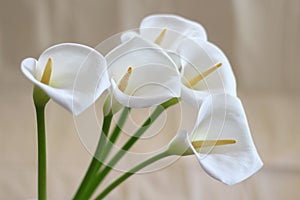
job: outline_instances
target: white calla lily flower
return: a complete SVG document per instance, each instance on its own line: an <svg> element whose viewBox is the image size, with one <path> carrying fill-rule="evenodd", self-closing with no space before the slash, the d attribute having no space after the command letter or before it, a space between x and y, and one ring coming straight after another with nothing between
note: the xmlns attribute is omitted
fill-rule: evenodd
<svg viewBox="0 0 300 200"><path fill-rule="evenodd" d="M200 40L190 40L188 39L181 42L179 46L177 51L180 56L182 69L181 71L182 81L182 99L190 104L196 104L200 105L203 100L207 96L212 94L225 93L236 97L236 81L230 64L224 53L216 46L208 41Z"/></svg>
<svg viewBox="0 0 300 200"><path fill-rule="evenodd" d="M170 50L175 50L182 39L188 38L193 39L198 39L207 40L206 30L199 24L195 22L176 15L166 14L160 14L158 15L150 15L143 19L140 25L140 32L141 36L146 38L160 45L164 48Z"/></svg>
<svg viewBox="0 0 300 200"><path fill-rule="evenodd" d="M200 109L196 125L193 131L189 135L186 131L182 131L176 135L170 143L168 151L170 154L177 155L188 155L195 154L198 159L200 164L208 174L220 181L230 185L240 182L247 178L259 170L263 164L257 152L251 137L251 135L244 110L242 104L238 98L233 96L223 94L219 94L208 98L204 101Z"/></svg>
<svg viewBox="0 0 300 200"><path fill-rule="evenodd" d="M108 65L108 69L112 84L112 91L116 100L124 106L136 108L148 107L160 104L174 97L180 97L180 74L175 64L165 51L158 46L144 39L138 35L129 33L130 37L122 36L124 42L111 51L105 56Z"/></svg>
<svg viewBox="0 0 300 200"><path fill-rule="evenodd" d="M142 20L139 31L140 32L140 36L148 40L161 46L173 60L181 72L182 80L182 99L192 105L198 107L201 105L202 100L210 94L225 93L236 96L236 83L234 75L229 62L224 53L215 45L207 41L207 36L204 28L199 24L193 21L174 15L163 14L159 15L150 15Z"/></svg>
<svg viewBox="0 0 300 200"><path fill-rule="evenodd" d="M102 93L105 90L110 86L109 78L107 72L107 67L106 62L103 56L95 50L87 46L73 43L65 43L53 46L44 51L37 60L33 58L26 58L21 65L21 69L25 76L52 99L59 104L75 115L78 115L91 105ZM43 81L44 74L47 74L47 82Z"/></svg>

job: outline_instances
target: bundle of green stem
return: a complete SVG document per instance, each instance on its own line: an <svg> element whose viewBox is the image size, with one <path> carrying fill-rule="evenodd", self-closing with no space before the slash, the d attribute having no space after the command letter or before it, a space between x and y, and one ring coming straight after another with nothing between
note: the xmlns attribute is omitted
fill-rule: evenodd
<svg viewBox="0 0 300 200"><path fill-rule="evenodd" d="M143 135L153 122L159 117L162 112L171 106L177 104L180 100L177 98L173 98L156 107L156 108L152 113L145 121L142 125L133 135L111 159L106 165L102 165L108 156L113 146L117 140L129 114L130 108L126 107L124 108L116 125L110 135L108 134L113 116L114 115L110 112L104 117L102 125L102 131L94 156L84 177L74 197L74 200L90 199L96 190L100 185L105 178L113 168L133 145L137 142L139 138ZM168 156L168 151L164 151L158 154L151 157L137 165L127 172L122 175L105 188L95 199L103 199L107 195L115 188L128 178L134 174L138 171L151 164L159 160Z"/></svg>

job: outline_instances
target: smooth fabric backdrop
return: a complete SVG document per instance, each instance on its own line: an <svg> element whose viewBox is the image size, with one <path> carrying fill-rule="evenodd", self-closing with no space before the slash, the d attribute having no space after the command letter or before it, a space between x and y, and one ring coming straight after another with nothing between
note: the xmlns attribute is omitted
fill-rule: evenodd
<svg viewBox="0 0 300 200"><path fill-rule="evenodd" d="M248 200L262 199L267 200L300 199L300 163L299 159L300 145L299 123L300 119L300 81L298 77L300 73L299 59L300 45L300 0L213 0L209 1L201 0L84 0L0 0L0 110L0 199L27 199L36 198L37 174L36 162L37 154L35 116L31 97L32 86L20 72L20 62L27 57L38 57L43 50L52 45L63 42L75 42L94 46L111 35L128 29L138 27L140 20L146 15L156 13L174 13L197 21L205 26L210 40L222 48L230 59L237 78L239 94L244 103L254 140L265 165L262 170L249 179L235 186L226 186L207 176L193 156L182 158L174 164L157 172L134 176L108 196L107 199L141 200L164 199L180 200L185 199L193 200L206 199L216 200L225 198L229 199ZM54 103L49 103L47 110L48 168L48 189L49 199L71 199L88 165L91 156L80 141L71 115ZM106 184L120 173L113 172L104 184Z"/></svg>

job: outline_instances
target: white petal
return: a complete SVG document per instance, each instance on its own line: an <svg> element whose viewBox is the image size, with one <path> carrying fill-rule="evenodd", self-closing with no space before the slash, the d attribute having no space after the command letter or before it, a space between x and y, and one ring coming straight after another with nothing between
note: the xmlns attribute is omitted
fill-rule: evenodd
<svg viewBox="0 0 300 200"><path fill-rule="evenodd" d="M133 70L137 67L144 66L142 65L157 64L167 66L173 69L177 69L176 65L167 53L163 49L156 45L137 35L135 35L126 39L125 38L125 42L118 46L107 54L105 57L107 61L109 74L117 83L121 79L126 72L129 66L132 66ZM122 37L127 37L123 35Z"/></svg>
<svg viewBox="0 0 300 200"><path fill-rule="evenodd" d="M32 82L43 90L56 102L64 107L75 115L79 114L92 104L102 93L106 89L110 86L110 84L106 68L106 63L104 57L92 48L78 44L67 43L65 44L61 44L51 47L42 53L38 61L30 58L23 61L21 67L23 72ZM49 85L46 85L40 82L41 77L48 58L52 58L53 62L51 78Z"/></svg>
<svg viewBox="0 0 300 200"><path fill-rule="evenodd" d="M186 102L188 104L196 109L199 109L202 103L210 94L210 92L206 90L194 90L187 87L183 84L181 86L181 97L182 101Z"/></svg>
<svg viewBox="0 0 300 200"><path fill-rule="evenodd" d="M191 141L207 139L205 140L236 139L238 143L212 147L213 148L201 148L199 152L195 150L191 144L190 145L197 157L200 163L207 173L213 177L229 185L240 182L247 178L260 169L263 165L252 140L246 117L242 104L238 98L228 95L216 95L211 98L208 98L203 104L199 113L198 120L198 127L190 137Z"/></svg>
<svg viewBox="0 0 300 200"><path fill-rule="evenodd" d="M124 43L129 41L135 37L139 36L138 35L138 33L133 31L127 31L121 34L121 42Z"/></svg>
<svg viewBox="0 0 300 200"><path fill-rule="evenodd" d="M127 38L124 43L118 46L106 55L110 77L112 78L113 89L116 100L125 106L133 107L137 108L160 104L173 97L180 97L180 76L176 65L167 53L160 47L144 39L137 35L133 35L132 37L122 37ZM132 73L125 91L123 92L119 90L118 86L119 82L127 71L127 70L130 65L132 68Z"/></svg>
<svg viewBox="0 0 300 200"><path fill-rule="evenodd" d="M180 97L180 77L177 71L167 66L155 64L149 64L138 67L133 70L126 89L124 92L120 91L114 79L112 79L113 90L116 100L123 105L129 107L140 108L147 107L160 104L174 97Z"/></svg>
<svg viewBox="0 0 300 200"><path fill-rule="evenodd" d="M36 84L37 83L41 83L37 80L36 80L35 76L37 69L37 60L33 58L27 58L23 60L21 64L21 69L24 75L32 82Z"/></svg>
<svg viewBox="0 0 300 200"><path fill-rule="evenodd" d="M193 39L194 38L200 38L207 41L207 37L205 29L199 24L195 22L186 19L179 16L166 14L160 15L151 15L143 19L140 26L140 31L142 36L147 38L153 42L165 27L167 30L165 37L161 45L164 48L171 50L176 48L178 42L182 39L186 37Z"/></svg>
<svg viewBox="0 0 300 200"><path fill-rule="evenodd" d="M172 58L171 59L177 67L179 69L181 66L181 62L180 57L176 52L170 51L166 51L166 52L169 57L168 59ZM138 37L138 34L136 32L132 31L127 31L121 35L121 41L124 43L134 38L134 37ZM148 46L150 45L155 48L159 48L160 49L161 47L154 44L150 41L146 39L148 38L143 38L142 41L146 44L143 44L143 46L147 45Z"/></svg>
<svg viewBox="0 0 300 200"><path fill-rule="evenodd" d="M234 75L228 60L222 51L217 47L211 43L207 42L208 41L199 40L196 42L192 40L185 40L178 46L178 52L181 57L181 64L183 68L182 75L182 82L185 83L192 79L194 77L202 73L211 67L220 62L222 63L222 66L216 70L200 81L191 89L184 87L182 93L183 99L189 101L188 99L184 99L183 97L196 96L200 102L203 100L203 92L207 93L207 95L211 94L220 93L227 93L231 95L236 96L236 83ZM197 95L198 92L201 95Z"/></svg>

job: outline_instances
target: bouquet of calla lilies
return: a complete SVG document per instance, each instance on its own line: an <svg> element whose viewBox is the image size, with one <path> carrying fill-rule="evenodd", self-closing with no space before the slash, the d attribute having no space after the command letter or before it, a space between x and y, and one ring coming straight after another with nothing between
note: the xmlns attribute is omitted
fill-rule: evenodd
<svg viewBox="0 0 300 200"><path fill-rule="evenodd" d="M195 155L203 169L212 177L226 184L232 185L242 181L258 171L263 165L252 140L243 106L236 93L236 81L228 59L220 49L208 41L205 29L199 24L176 15L152 15L143 19L138 29L123 32L118 39L121 42L104 55L97 50L81 44L65 43L53 46L44 51L37 60L33 58L26 58L21 65L22 73L34 84L33 97L36 110L38 134L38 199L43 200L47 199L46 186L46 137L44 113L45 107L51 99L68 110L74 115L79 115L93 104L100 97L106 94L102 106L103 121L98 143L94 156L86 173L73 199L90 199L98 187L109 173L161 114L171 106L182 103L186 104L197 111L197 117L191 131L182 130L175 132L173 138L163 150L155 155L144 160L112 182L99 194L95 195L95 199L102 199L120 184L135 173L161 159L171 156L184 156ZM113 146L117 141L131 109L155 107L150 115L115 154L111 155ZM109 132L113 116L120 112L118 125Z"/></svg>

